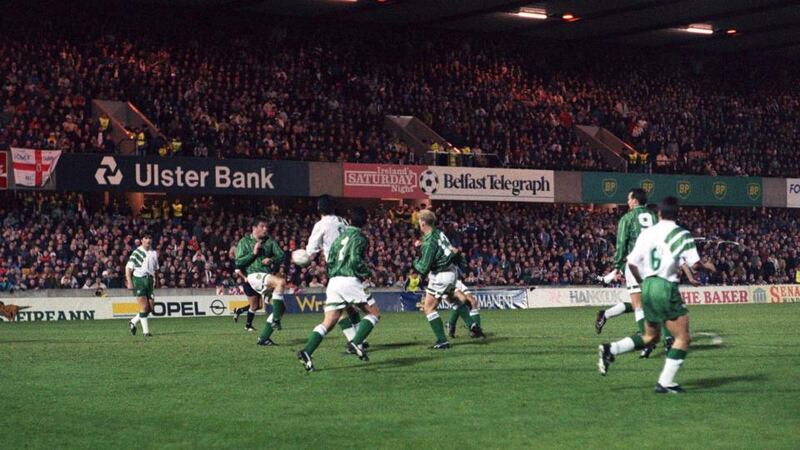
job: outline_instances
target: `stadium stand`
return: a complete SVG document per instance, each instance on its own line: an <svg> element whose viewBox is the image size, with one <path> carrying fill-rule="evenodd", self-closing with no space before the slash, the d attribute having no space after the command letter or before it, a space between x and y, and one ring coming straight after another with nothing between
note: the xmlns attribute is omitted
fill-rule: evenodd
<svg viewBox="0 0 800 450"><path fill-rule="evenodd" d="M13 146L59 149L75 152L115 152L104 125L91 117L91 99L130 100L167 135L167 142L145 136L140 154L330 161L415 163L414 153L383 131L385 114L416 115L457 147L476 153L497 154L493 160L464 159L464 163L569 170L600 170L608 168L594 151L577 139L574 124L602 125L633 146L639 153L630 170L717 175L797 176L800 162L794 155L800 139L792 128L798 121L800 98L788 70L776 71L745 58L737 62L701 56L691 62L653 51L607 53L552 44L534 51L510 38L438 32L400 33L365 26L352 29L286 21L267 23L237 16L214 15L213 27L196 17L170 16L169 22L157 16L37 13L13 10L4 20L16 30L0 37L0 106L0 150ZM197 27L207 30L202 36L179 31Z"/></svg>
<svg viewBox="0 0 800 450"><path fill-rule="evenodd" d="M309 199L290 199L280 202L240 198L196 198L186 202L183 218L175 218L167 203L151 202L149 217L134 217L122 201L114 200L105 206L80 194L4 193L2 199L3 234L0 243L0 290L59 288L123 288L124 263L136 244L134 238L146 229L154 232L161 257L160 284L166 287L234 287L229 250L248 229L250 215L261 212L272 219L271 232L284 250L290 251L305 243L317 216ZM615 249L615 230L620 213L614 209L591 209L582 206L469 203L449 203L437 209L454 244L472 259L466 282L477 285L570 285L599 284L595 277L609 268ZM781 209L731 209L685 208L680 221L704 239L700 251L718 264L720 271L712 280L704 276L703 284L793 283L800 264L797 253L800 224L797 210ZM415 252L413 248L415 216L413 207L382 203L375 205L367 232L372 244L368 252L374 274L371 283L377 287L402 286ZM293 286L300 288L325 284L324 262L319 261L302 270L286 262L282 269Z"/></svg>

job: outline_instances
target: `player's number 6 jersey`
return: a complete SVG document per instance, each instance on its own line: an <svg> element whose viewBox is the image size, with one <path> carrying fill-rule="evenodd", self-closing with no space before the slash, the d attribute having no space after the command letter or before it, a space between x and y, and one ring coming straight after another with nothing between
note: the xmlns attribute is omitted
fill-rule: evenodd
<svg viewBox="0 0 800 450"><path fill-rule="evenodd" d="M664 220L650 228L643 230L639 236L632 252L628 257L628 263L636 266L639 270L642 279L652 276L656 276L676 284L679 280L680 265L684 263L691 266L700 260L694 240L689 231L679 226L675 222Z"/></svg>

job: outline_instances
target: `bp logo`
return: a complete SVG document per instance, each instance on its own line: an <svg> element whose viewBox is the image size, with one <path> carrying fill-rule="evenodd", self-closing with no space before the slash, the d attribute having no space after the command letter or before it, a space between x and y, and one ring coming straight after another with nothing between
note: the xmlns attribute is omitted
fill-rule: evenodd
<svg viewBox="0 0 800 450"><path fill-rule="evenodd" d="M421 174L419 178L419 184L420 188L424 193L429 194L435 194L438 188L439 181L436 173L430 170L427 170Z"/></svg>
<svg viewBox="0 0 800 450"><path fill-rule="evenodd" d="M686 199L690 195L691 191L691 183L686 180L681 180L677 182L676 188L676 192L678 196L682 199Z"/></svg>
<svg viewBox="0 0 800 450"><path fill-rule="evenodd" d="M753 303L767 303L767 294L765 290L761 288L756 288L753 292L752 299Z"/></svg>
<svg viewBox="0 0 800 450"><path fill-rule="evenodd" d="M724 199L726 197L728 190L728 185L724 182L715 182L712 187L713 189L713 193L714 197L720 200Z"/></svg>
<svg viewBox="0 0 800 450"><path fill-rule="evenodd" d="M651 193L655 186L655 182L651 180L647 179L641 181L641 187L646 193L650 194Z"/></svg>
<svg viewBox="0 0 800 450"><path fill-rule="evenodd" d="M613 197L616 193L618 188L618 183L616 179L602 179L602 190L605 196L609 197Z"/></svg>
<svg viewBox="0 0 800 450"><path fill-rule="evenodd" d="M110 156L107 156L102 158L99 166L95 174L95 178L98 184L103 185L119 185L122 181L123 175L121 171L117 169L117 164L114 158Z"/></svg>
<svg viewBox="0 0 800 450"><path fill-rule="evenodd" d="M752 200L757 200L761 195L761 187L759 184L755 183L749 183L747 186L747 193L748 197Z"/></svg>

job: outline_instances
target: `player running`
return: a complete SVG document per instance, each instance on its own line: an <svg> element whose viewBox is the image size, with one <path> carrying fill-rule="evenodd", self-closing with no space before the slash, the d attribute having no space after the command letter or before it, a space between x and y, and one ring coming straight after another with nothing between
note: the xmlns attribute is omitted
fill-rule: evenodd
<svg viewBox="0 0 800 450"><path fill-rule="evenodd" d="M628 256L628 267L636 281L641 284L645 321L645 336L636 334L616 342L599 345L598 369L601 375L606 375L609 367L617 355L636 349L641 349L658 339L662 321L675 337L672 347L667 353L667 357L655 389L656 393L680 393L685 391L673 380L686 357L690 341L688 310L682 302L679 292L679 270L685 270L693 284L697 283L692 275L691 270L705 269L714 272L716 267L710 263L701 263L694 240L688 231L675 223L679 209L678 200L673 197L666 197L659 206L659 223L643 231L636 242L634 249Z"/></svg>
<svg viewBox="0 0 800 450"><path fill-rule="evenodd" d="M317 203L318 212L322 215L320 219L314 226L305 249L311 261L318 253L322 252L324 259L327 261L330 249L333 243L347 226L347 222L343 219L335 214L335 204L332 198L327 195L319 196ZM346 315L342 315L339 325L348 342L352 341L356 333L356 328L360 322L361 318L357 310L351 306L346 307ZM350 347L346 344L346 352L352 354ZM368 348L368 343L362 343L364 348Z"/></svg>
<svg viewBox="0 0 800 450"><path fill-rule="evenodd" d="M617 229L616 251L612 271L603 277L603 282L608 283L619 276L620 272L624 270L625 284L632 303L621 302L605 310L600 310L597 314L595 325L597 333L601 333L607 319L618 316L624 313L634 312L634 316L640 333L644 332L644 313L642 308L641 293L640 287L625 264L626 258L633 248L642 230L653 226L657 221L656 215L646 207L647 201L647 194L643 189L635 188L629 192L627 200L629 211L620 219ZM648 357L656 346L652 345L642 351L642 357Z"/></svg>
<svg viewBox="0 0 800 450"><path fill-rule="evenodd" d="M139 312L129 323L130 334L135 335L137 331L137 324L141 322L144 337L153 337L149 330L148 317L153 310L155 281L156 272L159 268L157 251L151 250L152 236L147 232L141 239L141 245L132 252L127 262L125 270L126 278L126 287L132 290L139 304Z"/></svg>
<svg viewBox="0 0 800 450"><path fill-rule="evenodd" d="M267 219L260 216L253 219L251 234L242 237L237 244L235 263L246 274L247 282L258 295L263 295L272 288L272 312L269 316L257 342L258 345L267 346L276 345L270 338L273 332L281 327L280 322L285 310L283 293L287 283L284 278L272 273L279 267L285 256L283 251L275 240L268 236Z"/></svg>
<svg viewBox="0 0 800 450"><path fill-rule="evenodd" d="M428 283L423 301L423 310L432 329L437 339L431 349L447 349L451 347L445 335L444 325L437 311L440 301L453 296L456 283L458 279L457 254L446 235L436 228L436 216L431 210L420 210L419 215L419 228L423 235L422 241L415 241L415 247L421 246L421 256L413 262L414 269L422 275L428 275ZM473 323L470 329L474 329L477 325Z"/></svg>
<svg viewBox="0 0 800 450"><path fill-rule="evenodd" d="M326 291L325 312L323 322L315 327L308 339L306 346L296 355L308 372L314 371L312 355L328 332L335 326L348 306L359 307L366 315L359 325L355 335L347 346L364 361L368 360L368 356L361 344L380 320L380 311L371 295L367 293L362 282L372 275L365 255L370 244L361 229L367 224L367 213L363 207L355 207L351 215L351 225L346 227L332 244L327 260L328 284Z"/></svg>

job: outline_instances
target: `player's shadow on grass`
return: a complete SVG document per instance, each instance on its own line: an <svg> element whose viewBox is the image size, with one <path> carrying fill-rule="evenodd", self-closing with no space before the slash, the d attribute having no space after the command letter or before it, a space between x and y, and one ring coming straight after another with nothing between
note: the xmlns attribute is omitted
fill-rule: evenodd
<svg viewBox="0 0 800 450"><path fill-rule="evenodd" d="M325 368L324 371L352 370L353 369L373 369L392 368L407 367L434 359L435 359L435 355L422 355L418 356L395 358L389 360L363 363L353 365Z"/></svg>
<svg viewBox="0 0 800 450"><path fill-rule="evenodd" d="M405 342L399 342L383 344L376 344L370 347L368 351L370 353L401 348L415 346L420 344L419 342L407 341Z"/></svg>
<svg viewBox="0 0 800 450"><path fill-rule="evenodd" d="M486 345L510 340L510 337L495 337L492 335L487 335L487 338L472 338L467 341L459 341L453 342L453 346L476 345Z"/></svg>
<svg viewBox="0 0 800 450"><path fill-rule="evenodd" d="M705 389L711 389L735 383L746 382L764 382L769 378L763 374L756 374L754 375L730 376L720 377L704 378L684 383L682 385L688 388Z"/></svg>

